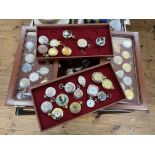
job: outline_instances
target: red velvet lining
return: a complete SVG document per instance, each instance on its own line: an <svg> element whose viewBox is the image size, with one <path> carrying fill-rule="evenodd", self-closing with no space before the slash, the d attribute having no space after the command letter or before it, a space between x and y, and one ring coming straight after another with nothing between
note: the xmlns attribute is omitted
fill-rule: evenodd
<svg viewBox="0 0 155 155"><path fill-rule="evenodd" d="M64 78L64 77L60 79L53 82L50 82L45 84L31 89L34 102L34 104L38 118L41 130L44 130L57 125L61 123L63 123L72 119L78 117L87 113L92 112L98 109L109 106L123 99L125 99L125 96L118 81L112 68L110 63L109 63L105 65L97 65L97 67L93 67L88 70L84 71L85 72L77 73L75 74ZM91 108L88 108L86 104L87 98L88 100L88 95L85 95L84 94L83 98L78 100L74 99L73 94L67 94L69 98L69 105L74 101L83 101L83 104L82 109L80 113L76 115L69 113L71 112L67 109L63 109L64 113L64 117L61 120L57 121L52 119L52 118L41 112L40 107L42 102L43 102L50 99L44 99L44 93L47 87L51 86L55 88L56 88L57 93L55 94L57 95L61 93L65 93L65 91L59 89L59 84L62 83L64 84L70 81L78 85L78 81L77 80L79 75L83 75L86 79L86 86L83 88L82 86L81 88L84 93L85 94L86 94L86 91L89 84L94 84L98 86L100 91L102 90L106 92L107 94L111 94L112 96L112 98L108 99L105 101L96 103L95 107ZM106 90L100 85L102 84L96 84L92 82L91 77L92 73L96 71L101 72L109 78L113 82L115 89L113 90ZM54 107L58 107L56 103L52 103Z"/></svg>
<svg viewBox="0 0 155 155"><path fill-rule="evenodd" d="M59 52L58 56L52 57L47 58L50 59L68 59L76 57L98 57L113 56L112 42L111 37L109 26L107 23L107 25L103 24L95 25L96 24L90 25L85 25L76 25L56 26L38 26L37 29L37 38L42 35L44 35L48 37L50 41L52 39L57 39L59 40L65 45L71 48L72 50L72 55L68 57L62 55L61 51L62 47L63 46L59 46L58 48ZM80 49L77 45L77 40L79 39L82 38L86 39L91 46L83 50L84 52L83 54ZM71 30L73 34L76 38L74 39L64 39L62 36L63 29L64 30ZM104 47L98 47L95 43L96 38L99 37L103 37L101 36L106 37L106 43ZM39 60L43 59L47 59L46 58L42 56L43 55L37 52L37 57ZM39 44L39 43L37 39L37 48Z"/></svg>

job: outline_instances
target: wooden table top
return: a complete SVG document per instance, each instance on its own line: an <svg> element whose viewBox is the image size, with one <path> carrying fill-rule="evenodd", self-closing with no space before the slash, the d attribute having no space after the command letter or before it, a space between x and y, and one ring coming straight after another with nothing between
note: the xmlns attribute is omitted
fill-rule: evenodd
<svg viewBox="0 0 155 155"><path fill-rule="evenodd" d="M35 115L31 115L15 116L15 108L11 107L8 107L4 105L9 82L12 69L12 65L16 54L16 50L18 42L20 31L22 25L29 25L30 20L0 20L0 134L155 134L155 128L154 124L155 120L155 50L155 30L152 28L155 24L155 20L131 20L131 25L128 31L136 31L140 32L140 39L142 47L142 53L143 67L145 75L145 79L146 87L148 98L148 103L150 112L135 111L130 113L108 114L104 114L97 118L96 119L95 114L89 114L83 117L74 120L70 122L60 126L54 128L44 132L39 131L38 123Z"/></svg>

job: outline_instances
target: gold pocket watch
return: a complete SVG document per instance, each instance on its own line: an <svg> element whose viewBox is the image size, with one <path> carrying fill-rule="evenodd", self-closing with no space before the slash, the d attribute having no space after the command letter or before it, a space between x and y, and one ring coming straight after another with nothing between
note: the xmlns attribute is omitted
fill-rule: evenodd
<svg viewBox="0 0 155 155"><path fill-rule="evenodd" d="M102 87L106 89L114 89L114 87L112 81L108 79L104 79L102 82Z"/></svg>
<svg viewBox="0 0 155 155"><path fill-rule="evenodd" d="M134 94L133 90L129 89L126 89L124 92L126 96L126 97L128 100L132 100L134 98Z"/></svg>
<svg viewBox="0 0 155 155"><path fill-rule="evenodd" d="M105 76L100 72L94 72L92 75L92 81L96 83L102 83L102 87L106 89L114 89L114 86L111 80L109 78L108 80L106 76Z"/></svg>
<svg viewBox="0 0 155 155"><path fill-rule="evenodd" d="M65 56L70 56L72 53L72 49L66 46L65 45L62 49L62 54Z"/></svg>
<svg viewBox="0 0 155 155"><path fill-rule="evenodd" d="M53 111L52 111L49 113L47 114L50 116L55 120L59 120L63 117L64 113L62 109L60 108L54 108Z"/></svg>
<svg viewBox="0 0 155 155"><path fill-rule="evenodd" d="M124 63L122 66L122 67L125 72L129 72L133 69L132 68L131 64L127 63Z"/></svg>
<svg viewBox="0 0 155 155"><path fill-rule="evenodd" d="M81 107L83 103L84 102L80 101L78 102L72 102L70 105L69 109L72 114L76 114L80 113L81 109Z"/></svg>
<svg viewBox="0 0 155 155"><path fill-rule="evenodd" d="M57 56L58 54L58 49L55 47L53 47L48 50L48 54L45 55L47 56Z"/></svg>

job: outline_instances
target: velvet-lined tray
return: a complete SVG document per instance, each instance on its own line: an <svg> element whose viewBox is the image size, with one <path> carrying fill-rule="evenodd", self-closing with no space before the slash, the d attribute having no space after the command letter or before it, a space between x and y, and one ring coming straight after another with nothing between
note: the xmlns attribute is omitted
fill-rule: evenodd
<svg viewBox="0 0 155 155"><path fill-rule="evenodd" d="M35 109L38 119L41 131L55 126L75 118L81 116L90 112L93 112L104 107L107 107L117 103L118 102L126 98L125 97L125 96L116 76L110 63L106 63L89 68L69 76L63 77L58 79L36 87L33 87L31 90L34 105ZM40 108L42 103L45 101L50 101L50 99L46 98L44 98L45 92L45 90L49 87L53 87L56 89L56 93L57 92L55 96L60 95L58 94L63 93L67 94L68 95L69 99L69 106L72 102L77 101L82 101L83 103L81 112L78 114L73 114L67 109L63 109L64 113L64 117L59 120L60 121L52 119L49 115L43 113ZM102 102L98 101L93 108L88 108L86 104L86 102L89 98L87 94L87 89L90 84L94 84L99 87L99 90L111 95L111 98L109 98ZM75 99L72 94L68 94L62 89L58 88L61 83L65 84L68 82L73 82L77 87L78 83L78 78L80 75L85 77L86 81L86 83L85 87L80 87L84 94L83 98L81 99ZM114 88L115 89L110 90L104 89L101 84L97 84L92 81L91 77L94 72L101 72L109 79L113 82ZM53 103L54 108L59 106L55 103Z"/></svg>
<svg viewBox="0 0 155 155"><path fill-rule="evenodd" d="M28 89L25 93L30 95L29 97L20 99L17 98L17 94L21 92L18 88L19 86L19 81L23 78L29 78L30 73L35 72L41 67L48 67L50 72L49 73L48 75L44 76L41 78L36 82L31 82L31 86L34 86L46 80L51 80L53 77L53 68L54 64L52 62L50 63L39 63L35 60L33 64L32 65L32 70L28 73L24 73L22 70L22 66L25 62L26 63L24 59L27 54L31 54L35 55L36 53L36 35L35 28L34 28L27 26L23 26L21 32L20 36L17 50L16 55L13 66L12 73L10 79L9 87L8 88L8 92L6 98L6 105L19 106L33 106L31 98L30 90L28 87ZM24 46L28 43L30 43L34 44L34 46L32 50L30 51Z"/></svg>
<svg viewBox="0 0 155 155"><path fill-rule="evenodd" d="M57 48L59 52L57 56L50 56L48 57L44 56L38 52L37 53L37 60L41 61L46 60L64 59L79 58L102 57L112 57L113 55L112 43L110 29L108 24L82 24L78 25L76 24L70 25L72 24L68 25L54 25L50 26L46 25L42 26L37 26L37 47L40 45L38 41L38 38L43 35L47 37L49 40L53 39L57 39L62 42L65 46L70 47L72 50L72 54L69 56L64 56L61 51L62 47L62 46L57 47ZM81 50L77 45L77 40L82 38L85 39L86 39L90 47L84 48L82 53ZM102 47L98 47L95 43L97 37L104 37L106 38L106 42L104 46ZM63 38L62 33L65 30L70 30L75 37L76 38L67 39ZM48 50L50 47L51 46L48 46Z"/></svg>

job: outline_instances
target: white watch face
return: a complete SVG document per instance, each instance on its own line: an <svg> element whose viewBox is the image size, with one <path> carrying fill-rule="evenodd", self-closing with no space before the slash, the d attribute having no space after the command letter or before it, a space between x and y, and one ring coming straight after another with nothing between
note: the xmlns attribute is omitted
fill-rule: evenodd
<svg viewBox="0 0 155 155"><path fill-rule="evenodd" d="M28 63L24 63L22 66L22 71L25 73L29 73L32 69L32 65Z"/></svg>
<svg viewBox="0 0 155 155"><path fill-rule="evenodd" d="M24 78L20 80L19 85L21 88L26 88L30 86L30 82L29 79L25 78Z"/></svg>
<svg viewBox="0 0 155 155"><path fill-rule="evenodd" d="M86 40L84 39L79 39L77 42L78 47L83 48L87 47L88 44Z"/></svg>
<svg viewBox="0 0 155 155"><path fill-rule="evenodd" d="M99 90L98 86L94 85L89 85L87 90L87 94L94 97L97 96L97 95L99 91Z"/></svg>
<svg viewBox="0 0 155 155"><path fill-rule="evenodd" d="M123 78L124 74L124 71L122 70L118 70L116 73L117 77L122 78Z"/></svg>
<svg viewBox="0 0 155 155"><path fill-rule="evenodd" d="M34 48L34 43L30 41L26 43L25 47L30 51Z"/></svg>
<svg viewBox="0 0 155 155"><path fill-rule="evenodd" d="M55 88L51 87L48 87L45 92L45 95L48 97L52 97L56 95L56 92Z"/></svg>
<svg viewBox="0 0 155 155"><path fill-rule="evenodd" d="M69 82L67 83L66 83L64 88L67 93L73 93L75 91L76 87L74 83L70 82Z"/></svg>
<svg viewBox="0 0 155 155"><path fill-rule="evenodd" d="M41 110L43 113L47 113L50 112L53 108L53 106L51 102L47 101L46 101L42 103L41 106Z"/></svg>
<svg viewBox="0 0 155 155"><path fill-rule="evenodd" d="M113 59L114 63L119 65L122 64L123 60L121 56L115 56Z"/></svg>
<svg viewBox="0 0 155 155"><path fill-rule="evenodd" d="M86 83L86 79L82 76L79 76L78 79L79 84L83 86L84 87Z"/></svg>
<svg viewBox="0 0 155 155"><path fill-rule="evenodd" d="M125 76L123 79L124 84L128 86L130 86L132 83L132 78L131 77Z"/></svg>
<svg viewBox="0 0 155 155"><path fill-rule="evenodd" d="M91 99L88 99L87 101L87 105L89 108L93 108L95 105L95 101Z"/></svg>
<svg viewBox="0 0 155 155"><path fill-rule="evenodd" d="M38 42L41 44L48 44L49 40L46 36L41 36L38 38Z"/></svg>
<svg viewBox="0 0 155 155"><path fill-rule="evenodd" d="M57 47L61 44L60 43L57 39L52 39L50 42L50 46L53 47Z"/></svg>
<svg viewBox="0 0 155 155"><path fill-rule="evenodd" d="M28 54L25 56L25 60L26 62L31 64L32 63L35 61L35 57L34 54Z"/></svg>
<svg viewBox="0 0 155 155"><path fill-rule="evenodd" d="M72 36L72 32L69 30L64 30L63 33L63 37L66 38L71 38Z"/></svg>
<svg viewBox="0 0 155 155"><path fill-rule="evenodd" d="M123 42L123 46L126 48L128 48L132 47L132 41L130 40L126 40Z"/></svg>
<svg viewBox="0 0 155 155"><path fill-rule="evenodd" d="M39 74L43 75L47 75L49 72L50 71L48 67L42 67L38 70Z"/></svg>
<svg viewBox="0 0 155 155"><path fill-rule="evenodd" d="M34 72L29 75L29 79L31 82L35 82L39 80L39 74L35 72Z"/></svg>

